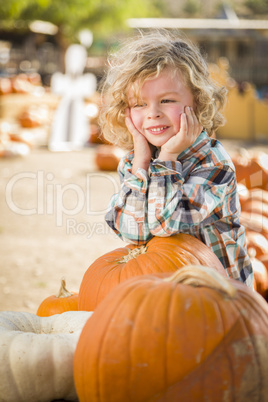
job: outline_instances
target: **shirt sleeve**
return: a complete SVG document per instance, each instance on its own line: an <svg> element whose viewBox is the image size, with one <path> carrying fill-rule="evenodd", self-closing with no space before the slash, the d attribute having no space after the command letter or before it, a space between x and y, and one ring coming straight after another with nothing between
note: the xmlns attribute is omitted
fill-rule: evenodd
<svg viewBox="0 0 268 402"><path fill-rule="evenodd" d="M164 162L156 159L150 166L151 176L150 184L148 192L148 220L150 232L155 236L169 236L179 232L191 233L195 227L202 225L206 226L224 217L232 214L232 209L236 211L237 207L235 185L235 174L231 166L220 164L195 167L187 179L183 177L181 161L171 162Z"/></svg>
<svg viewBox="0 0 268 402"><path fill-rule="evenodd" d="M118 171L120 179L120 191L112 196L105 219L107 223L121 239L131 243L140 244L146 243L149 239L153 237L150 232L148 224L147 213L148 209L147 202L148 180L149 182L148 172L143 169L138 169L135 175L131 173L132 166L131 161L126 156L119 162Z"/></svg>

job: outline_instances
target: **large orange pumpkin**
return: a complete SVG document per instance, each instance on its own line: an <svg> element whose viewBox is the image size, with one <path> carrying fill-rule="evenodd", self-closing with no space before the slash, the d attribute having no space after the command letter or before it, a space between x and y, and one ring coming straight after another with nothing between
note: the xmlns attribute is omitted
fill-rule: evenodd
<svg viewBox="0 0 268 402"><path fill-rule="evenodd" d="M163 279L150 274L129 279L114 289L98 307L83 328L74 357L74 377L76 389L80 402L172 402L239 401L243 402L266 401L268 393L268 306L263 298L240 282L224 277L211 268L187 266L179 270L170 277Z"/></svg>
<svg viewBox="0 0 268 402"><path fill-rule="evenodd" d="M67 311L78 311L78 294L74 292L69 292L66 287L65 279L61 279L61 284L58 295L54 295L50 296L43 300L38 309L36 314L41 317L47 317L56 314L60 314Z"/></svg>
<svg viewBox="0 0 268 402"><path fill-rule="evenodd" d="M139 247L132 245L116 249L107 253L96 260L91 264L85 273L80 285L78 301L78 310L94 311L96 307L116 285L129 278L134 276L152 273L169 272L173 272L182 267L189 264L196 264L213 266L217 270L227 277L227 275L222 265L219 260L211 250L203 243L194 237L187 234L180 234L164 238L154 237L145 245Z"/></svg>

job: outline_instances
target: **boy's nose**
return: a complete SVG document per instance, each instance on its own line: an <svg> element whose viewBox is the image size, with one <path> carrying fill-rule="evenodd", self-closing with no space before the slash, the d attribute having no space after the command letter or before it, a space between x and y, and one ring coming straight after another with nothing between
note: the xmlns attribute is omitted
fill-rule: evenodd
<svg viewBox="0 0 268 402"><path fill-rule="evenodd" d="M159 118L161 115L161 110L155 105L153 105L149 108L147 117L150 119Z"/></svg>

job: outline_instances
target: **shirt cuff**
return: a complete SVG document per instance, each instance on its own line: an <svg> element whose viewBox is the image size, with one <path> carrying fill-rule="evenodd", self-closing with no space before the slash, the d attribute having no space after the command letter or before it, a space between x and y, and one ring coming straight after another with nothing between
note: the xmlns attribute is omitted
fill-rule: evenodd
<svg viewBox="0 0 268 402"><path fill-rule="evenodd" d="M152 177L157 176L175 175L176 176L181 180L182 176L182 165L180 161L162 161L159 159L155 159L150 165L150 174Z"/></svg>
<svg viewBox="0 0 268 402"><path fill-rule="evenodd" d="M133 174L128 170L125 174L124 181L124 185L129 188L135 191L140 191L138 192L146 193L148 185L149 176L147 171L145 169L139 168L138 169L135 174Z"/></svg>

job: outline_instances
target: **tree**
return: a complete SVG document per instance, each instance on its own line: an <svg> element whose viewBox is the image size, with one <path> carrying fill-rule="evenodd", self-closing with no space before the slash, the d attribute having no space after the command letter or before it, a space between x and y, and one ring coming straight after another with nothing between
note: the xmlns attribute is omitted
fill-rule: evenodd
<svg viewBox="0 0 268 402"><path fill-rule="evenodd" d="M38 19L52 22L60 28L63 35L73 41L76 37L78 31L84 28L90 29L94 35L107 35L112 32L116 32L126 29L126 19L132 17L160 16L161 10L161 6L159 6L159 0L0 0L0 25L5 27L10 26L15 22L21 20L26 22Z"/></svg>
<svg viewBox="0 0 268 402"><path fill-rule="evenodd" d="M196 15L200 13L202 6L201 8L201 4L199 0L187 0L183 8L183 11L190 17L196 16Z"/></svg>
<svg viewBox="0 0 268 402"><path fill-rule="evenodd" d="M245 0L245 5L254 13L258 15L262 15L262 17L263 19L263 15L268 15L268 0Z"/></svg>

